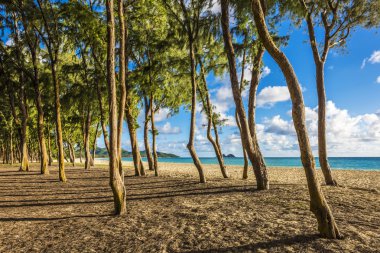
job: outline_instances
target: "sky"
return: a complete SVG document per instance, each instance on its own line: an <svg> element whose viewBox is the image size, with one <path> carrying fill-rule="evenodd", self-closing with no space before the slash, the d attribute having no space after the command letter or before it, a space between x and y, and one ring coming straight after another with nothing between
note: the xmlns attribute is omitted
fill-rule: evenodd
<svg viewBox="0 0 380 253"><path fill-rule="evenodd" d="M358 29L352 33L344 50L339 49L330 51L325 67L325 81L327 100L327 147L329 156L380 156L380 29ZM282 73L269 54L265 52L263 73L257 93L257 110L256 114L257 128L260 147L264 155L268 157L280 157L299 156L299 150L291 116L291 105L289 93ZM315 79L315 69L310 46L307 42L308 36L304 27L299 29L287 27L287 33L291 36L288 45L282 48L292 64L302 87L305 104L307 127L313 151L317 157L317 110L318 106ZM212 102L218 112L227 120L227 124L220 129L221 146L224 154L233 154L237 156L242 156L240 136L234 117L235 108L228 73L221 77L214 77L211 72L207 78ZM184 157L190 156L186 146L189 136L190 111L182 109L177 115L167 118L168 111L164 109L156 114L156 126L159 132L157 139L157 151L172 153ZM195 149L200 157L215 157L213 149L206 137L206 118L200 110L199 104L196 119ZM129 136L125 125L122 144L124 149L130 150ZM141 150L145 150L143 142L143 130L141 126L138 130L138 138ZM138 121L143 127L143 113L142 109ZM104 147L103 136L98 139L98 145ZM242 98L247 102L248 98L246 91ZM250 78L250 72L248 68L245 75Z"/></svg>

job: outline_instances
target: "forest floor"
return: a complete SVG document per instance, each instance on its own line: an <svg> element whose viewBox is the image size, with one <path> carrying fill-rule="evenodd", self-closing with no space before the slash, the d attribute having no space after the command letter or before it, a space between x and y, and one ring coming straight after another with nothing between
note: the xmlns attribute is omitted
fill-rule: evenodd
<svg viewBox="0 0 380 253"><path fill-rule="evenodd" d="M50 167L51 174L47 176L38 175L38 164L32 164L31 172L18 172L18 166L0 165L0 252L262 252L379 252L380 244L380 171L355 171L341 170L332 172L342 187L322 187L333 211L337 223L345 238L341 240L331 240L319 238L317 234L317 222L309 210L308 193L303 169L269 168L271 188L269 191L255 191L253 172L248 180L240 180L242 169L238 167L227 167L232 178L223 180L216 166L206 166L208 183L198 184L196 170L192 165L170 164L161 164L160 170L161 176L156 178L151 171L146 177L133 177L133 169L127 169L125 180L127 191L127 215L123 217L112 216L113 206L112 195L108 182L109 174L105 165L98 165L85 172L82 166L74 167L66 165L67 183L58 182L57 166Z"/></svg>

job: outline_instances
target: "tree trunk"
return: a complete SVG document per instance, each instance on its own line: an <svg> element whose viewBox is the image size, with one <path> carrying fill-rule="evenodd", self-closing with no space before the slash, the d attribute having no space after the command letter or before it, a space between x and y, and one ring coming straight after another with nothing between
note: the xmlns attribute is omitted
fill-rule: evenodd
<svg viewBox="0 0 380 253"><path fill-rule="evenodd" d="M119 52L119 75L120 97L119 106L118 123L117 134L118 132L117 144L119 159L118 157L119 165L119 169L122 173L122 152L121 143L123 126L124 118L124 114L126 102L126 71L128 71L128 58L126 58L127 41L128 37L128 33L126 29L124 15L123 1L119 0L118 3L119 30L120 41Z"/></svg>
<svg viewBox="0 0 380 253"><path fill-rule="evenodd" d="M48 156L47 152L46 145L44 130L44 115L42 102L41 93L39 86L39 74L37 62L37 58L35 50L36 49L30 48L32 59L34 73L34 77L33 81L35 94L35 99L37 111L37 115L38 119L37 121L38 137L40 148L40 170L41 174L45 174L45 175L49 174L49 171L47 166L48 160Z"/></svg>
<svg viewBox="0 0 380 253"><path fill-rule="evenodd" d="M231 86L238 116L240 121L242 131L241 132L241 137L243 141L248 156L253 166L254 173L256 178L257 186L257 190L264 190L269 189L269 184L266 166L263 158L259 152L259 150L255 149L249 129L246 117L243 103L240 91L240 87L237 75L235 57L234 48L233 50L232 40L229 28L229 19L228 0L221 0L222 18L222 25L223 35L225 47L229 64L229 69L231 82Z"/></svg>
<svg viewBox="0 0 380 253"><path fill-rule="evenodd" d="M63 147L62 128L60 110L61 105L60 104L60 86L56 71L56 64L58 60L56 56L56 60L52 60L51 67L53 81L54 87L55 102L56 124L57 143L58 147L58 154L59 176L59 180L62 182L66 182L67 180L65 173L64 162L64 149Z"/></svg>
<svg viewBox="0 0 380 253"><path fill-rule="evenodd" d="M83 156L82 152L83 150L82 149L82 145L83 144L79 143L79 155L80 163L83 163L82 158L82 154Z"/></svg>
<svg viewBox="0 0 380 253"><path fill-rule="evenodd" d="M27 130L28 114L26 106L25 84L23 77L23 73L21 73L20 76L20 86L21 84L20 91L20 110L22 114L21 121L21 127L20 131L21 141L20 143L21 147L21 160L20 171L29 171L28 151L27 144Z"/></svg>
<svg viewBox="0 0 380 253"><path fill-rule="evenodd" d="M318 103L318 150L320 166L324 176L325 181L327 185L337 186L337 182L333 178L327 156L326 132L326 98L324 82L324 63L320 62L316 64L316 79L317 83Z"/></svg>
<svg viewBox="0 0 380 253"><path fill-rule="evenodd" d="M127 123L129 132L133 159L135 170L135 176L145 176L145 172L143 164L141 162L141 157L137 139L135 124L135 120L134 119L130 108L128 108L126 112Z"/></svg>
<svg viewBox="0 0 380 253"><path fill-rule="evenodd" d="M99 84L100 83L96 82L97 91L97 95L99 106L100 116L101 120L101 124L104 140L105 145L108 152L110 154L109 139L107 128L106 126L104 112L102 100L102 95Z"/></svg>
<svg viewBox="0 0 380 253"><path fill-rule="evenodd" d="M98 136L100 122L98 122L96 128L93 144L93 149L92 160L92 164L90 165L94 166L96 154L97 144L97 134Z"/></svg>
<svg viewBox="0 0 380 253"><path fill-rule="evenodd" d="M71 142L68 142L69 151L70 157L70 162L71 162L73 167L75 167L75 151L73 146Z"/></svg>
<svg viewBox="0 0 380 253"><path fill-rule="evenodd" d="M260 69L262 64L262 60L264 53L264 47L260 45L258 51L256 55L253 59L252 74L249 92L248 111L248 124L252 139L253 144L256 151L261 160L264 162L264 159L259 146L256 130L255 116L256 104L256 99L257 89L259 84L260 78Z"/></svg>
<svg viewBox="0 0 380 253"><path fill-rule="evenodd" d="M144 100L145 111L144 130L144 139L145 151L148 163L149 169L149 170L154 171L153 160L150 148L149 141L149 124L150 118L149 114L150 110L150 105L148 101L148 99L145 95Z"/></svg>
<svg viewBox="0 0 380 253"><path fill-rule="evenodd" d="M196 97L197 86L196 79L196 72L195 59L193 42L191 36L193 36L189 34L189 57L191 69L191 79L192 91L191 114L191 119L190 128L189 141L187 145L187 147L190 153L193 160L194 164L198 170L200 183L206 183L206 179L204 174L203 167L200 160L199 159L194 146L194 139L196 119L196 102L197 104Z"/></svg>
<svg viewBox="0 0 380 253"><path fill-rule="evenodd" d="M84 133L84 138L85 156L85 170L90 169L91 165L91 161L90 144L90 133L91 119L91 115L90 106L88 106L86 116L85 126Z"/></svg>
<svg viewBox="0 0 380 253"><path fill-rule="evenodd" d="M201 72L201 76L203 83L204 93L203 95L202 87L198 87L200 88L198 90L201 97L202 102L206 112L208 120L207 127L207 137L209 141L212 145L217 158L222 175L224 178L228 178L228 174L225 167L220 145L219 140L218 132L213 113L212 109L212 105L211 105L209 92L207 86L207 82L206 80L204 67L202 62L201 59L198 59L200 66ZM211 132L211 127L213 127L216 140L213 139Z"/></svg>
<svg viewBox="0 0 380 253"><path fill-rule="evenodd" d="M110 114L109 115L110 133L109 154L110 176L110 185L113 192L115 213L117 215L122 215L126 213L126 190L124 184L124 176L121 169L119 171L118 150L118 136L117 127L118 123L117 112L118 114L117 105L117 98L115 76L115 33L114 10L114 0L106 0L107 26L107 77L109 105Z"/></svg>
<svg viewBox="0 0 380 253"><path fill-rule="evenodd" d="M248 160L247 153L244 146L244 142L241 136L242 149L243 153L244 164L243 169L243 174L242 179L248 179L248 171L249 165ZM242 130L239 118L236 109L235 111L235 116L236 122L240 133L241 135Z"/></svg>
<svg viewBox="0 0 380 253"><path fill-rule="evenodd" d="M306 16L309 38L316 70L316 81L318 97L318 149L320 166L324 176L327 185L337 186L337 182L333 178L327 156L326 131L326 115L326 97L324 83L324 66L328 53L330 46L330 28L325 22L324 25L325 32L324 37L324 42L322 54L322 58L320 55L315 35L313 22L311 14L307 9L304 1L300 1L302 5L307 13Z"/></svg>
<svg viewBox="0 0 380 253"><path fill-rule="evenodd" d="M13 146L13 130L11 127L10 132L10 144L9 142L10 147L9 151L10 155L10 164L13 165L14 161Z"/></svg>
<svg viewBox="0 0 380 253"><path fill-rule="evenodd" d="M157 130L155 127L155 110L153 109L154 99L153 94L151 94L150 99L150 105L151 123L152 138L153 156L153 167L155 172L155 176L157 176L159 175L158 170L158 157L156 147L156 140Z"/></svg>
<svg viewBox="0 0 380 253"><path fill-rule="evenodd" d="M48 130L48 165L51 166L53 161L52 153L51 148L51 142L50 129L49 124L47 124Z"/></svg>
<svg viewBox="0 0 380 253"><path fill-rule="evenodd" d="M260 38L266 49L276 62L285 76L292 102L292 116L295 129L297 134L300 150L302 163L305 170L310 197L310 209L316 217L318 222L318 229L321 235L321 236L333 239L341 237L340 233L336 224L332 213L322 191L316 174L315 163L308 137L305 116L304 103L301 88L293 68L284 53L277 48L272 39L266 26L263 11L259 0L252 0L252 9L256 25Z"/></svg>

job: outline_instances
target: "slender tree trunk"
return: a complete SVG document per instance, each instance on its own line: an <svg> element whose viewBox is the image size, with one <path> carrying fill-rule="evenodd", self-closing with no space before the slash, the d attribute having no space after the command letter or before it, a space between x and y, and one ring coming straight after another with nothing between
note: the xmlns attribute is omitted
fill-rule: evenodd
<svg viewBox="0 0 380 253"><path fill-rule="evenodd" d="M241 137L243 141L248 156L252 164L257 184L257 190L264 190L269 189L269 183L266 166L263 158L259 150L255 149L249 129L246 117L243 103L240 91L240 87L237 75L234 48L233 50L232 40L229 28L229 19L228 0L221 0L222 18L222 26L224 42L228 60L229 64L229 69L231 82L231 86L238 116L240 121L242 131L241 132Z"/></svg>
<svg viewBox="0 0 380 253"><path fill-rule="evenodd" d="M327 156L326 131L326 97L324 81L324 67L330 46L330 36L329 38L330 27L323 25L325 26L324 45L323 44L322 58L320 55L315 35L313 22L311 14L306 9L305 2L301 1L301 6L302 4L307 12L306 18L308 30L309 38L316 70L316 81L318 97L318 149L320 166L324 176L325 181L327 185L337 186L337 182L333 178Z"/></svg>
<svg viewBox="0 0 380 253"><path fill-rule="evenodd" d="M10 132L10 144L9 142L10 147L9 151L10 155L10 164L13 165L14 161L13 145L13 130L11 127Z"/></svg>
<svg viewBox="0 0 380 253"><path fill-rule="evenodd" d="M82 158L83 154L82 153L83 149L82 151L82 143L79 143L79 155L80 163L82 164L83 163Z"/></svg>
<svg viewBox="0 0 380 253"><path fill-rule="evenodd" d="M52 75L54 87L55 102L56 124L57 143L58 147L58 154L59 176L59 180L62 182L66 182L67 180L65 173L64 160L64 150L63 146L62 129L61 119L60 110L61 112L60 106L61 108L60 101L60 86L56 71L56 64L58 60L56 56L56 59L52 61L51 66Z"/></svg>
<svg viewBox="0 0 380 253"><path fill-rule="evenodd" d="M249 164L246 150L244 146L244 141L241 136L242 149L243 153L244 164L243 169L243 174L242 179L248 179L248 174ZM235 111L235 117L236 121L240 134L242 133L242 130L240 122L239 117L236 110Z"/></svg>
<svg viewBox="0 0 380 253"><path fill-rule="evenodd" d="M135 124L135 120L134 119L130 108L128 108L126 112L127 123L130 137L131 146L133 159L135 170L135 175L138 176L144 176L145 172L144 167L141 161L141 157L137 139Z"/></svg>
<svg viewBox="0 0 380 253"><path fill-rule="evenodd" d="M24 81L23 75L21 72L20 77L20 86L21 84L20 93L20 109L22 114L21 121L21 133L20 131L21 140L20 145L21 143L21 162L20 171L29 171L28 151L27 144L27 130L28 114L26 106L25 84Z"/></svg>
<svg viewBox="0 0 380 253"><path fill-rule="evenodd" d="M99 130L100 122L98 122L96 128L95 134L93 142L93 147L92 162L92 166L94 166L96 154L97 144L97 138Z"/></svg>
<svg viewBox="0 0 380 253"><path fill-rule="evenodd" d="M155 172L155 176L157 176L159 175L158 170L158 158L156 146L156 140L157 130L155 127L155 111L153 107L154 102L154 98L153 94L151 94L150 99L150 105L151 123L152 138L153 156L153 167Z"/></svg>
<svg viewBox="0 0 380 253"><path fill-rule="evenodd" d="M109 118L110 130L110 150L109 154L110 174L110 185L113 192L115 213L117 215L122 215L126 213L126 190L124 184L124 175L120 169L119 171L119 162L118 160L119 156L117 143L118 135L117 129L118 121L117 115L118 111L117 104L117 98L115 76L115 33L114 8L114 0L106 0L107 26L107 75L108 93L110 114Z"/></svg>
<svg viewBox="0 0 380 253"><path fill-rule="evenodd" d="M316 64L316 79L317 83L318 103L318 150L320 166L324 176L325 181L327 185L337 186L337 182L333 178L327 156L326 132L326 98L324 82L324 62L320 62Z"/></svg>
<svg viewBox="0 0 380 253"><path fill-rule="evenodd" d="M145 111L144 130L144 139L145 151L148 163L149 169L149 170L154 171L153 160L150 148L149 139L149 124L150 118L149 114L150 110L150 105L148 101L148 99L145 95L144 100Z"/></svg>
<svg viewBox="0 0 380 253"><path fill-rule="evenodd" d="M198 170L200 183L206 183L206 179L204 174L203 167L200 160L199 159L194 146L194 139L196 119L195 117L196 115L196 102L197 104L196 95L197 88L196 77L196 72L195 59L193 42L191 36L193 35L189 34L189 57L191 68L191 79L192 91L191 114L191 121L190 126L189 141L187 145L187 147L190 153L193 160L194 164Z"/></svg>
<svg viewBox="0 0 380 253"><path fill-rule="evenodd" d="M48 136L48 165L51 166L53 161L51 146L51 142L50 129L49 124L47 124Z"/></svg>
<svg viewBox="0 0 380 253"><path fill-rule="evenodd" d="M108 153L110 153L109 141L109 137L105 121L104 111L102 99L102 94L100 88L100 86L98 82L96 82L97 94L98 101L100 114L102 131L103 132L104 142Z"/></svg>
<svg viewBox="0 0 380 253"><path fill-rule="evenodd" d="M257 29L261 40L266 49L276 62L285 76L292 102L292 116L299 143L301 157L307 180L310 197L310 209L316 217L318 222L318 229L321 235L321 236L333 239L342 237L341 236L332 213L322 191L316 174L315 163L310 144L307 132L304 104L301 88L293 68L284 53L277 48L272 39L267 29L263 12L260 1L258 0L252 0L252 9Z"/></svg>
<svg viewBox="0 0 380 253"><path fill-rule="evenodd" d="M200 96L207 115L208 120L207 127L207 137L209 141L212 145L217 158L222 175L224 178L228 178L228 174L226 170L226 168L224 164L223 156L219 142L219 139L217 127L215 123L214 117L212 109L212 105L211 105L209 92L207 86L207 82L205 76L205 72L203 64L201 60L202 59L198 59L200 65L202 82L203 82L203 86L204 92L200 86L198 90L200 95ZM213 127L216 140L214 140L211 133L211 128Z"/></svg>
<svg viewBox="0 0 380 253"><path fill-rule="evenodd" d="M71 162L73 167L75 167L75 151L73 146L71 142L68 142L69 151L70 157L70 162Z"/></svg>
<svg viewBox="0 0 380 253"><path fill-rule="evenodd" d="M124 114L126 103L126 71L128 71L126 64L128 64L128 58L126 58L126 52L128 35L128 31L126 30L126 26L125 22L124 13L123 1L119 0L118 3L119 30L120 41L119 52L119 77L120 95L118 119L118 123L117 134L118 132L117 144L119 159L118 157L119 165L119 169L122 173L122 150L121 145L122 133L124 118Z"/></svg>
<svg viewBox="0 0 380 253"><path fill-rule="evenodd" d="M84 133L84 138L85 156L85 170L90 169L91 165L91 161L90 144L90 133L91 119L91 115L90 106L88 106L86 116L85 126Z"/></svg>

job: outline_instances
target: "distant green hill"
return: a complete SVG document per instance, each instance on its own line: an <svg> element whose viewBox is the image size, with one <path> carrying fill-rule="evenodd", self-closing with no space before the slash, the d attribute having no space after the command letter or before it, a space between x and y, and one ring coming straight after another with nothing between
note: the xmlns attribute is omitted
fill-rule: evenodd
<svg viewBox="0 0 380 253"><path fill-rule="evenodd" d="M108 157L108 153L106 148L99 148L99 146L96 150L96 156L99 157ZM169 158L175 158L180 156L178 156L173 154L161 152L157 152L158 157ZM122 157L132 157L132 153L129 151L125 151L127 150L122 149ZM144 151L140 151L140 153L142 157L146 157L146 152Z"/></svg>

